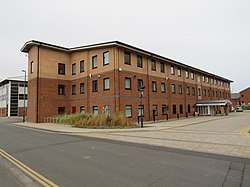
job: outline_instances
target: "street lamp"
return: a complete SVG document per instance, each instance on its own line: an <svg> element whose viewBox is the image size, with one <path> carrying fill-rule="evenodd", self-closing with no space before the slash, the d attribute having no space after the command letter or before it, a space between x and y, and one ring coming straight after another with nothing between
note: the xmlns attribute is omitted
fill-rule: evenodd
<svg viewBox="0 0 250 187"><path fill-rule="evenodd" d="M22 70L22 73L23 71L25 75L24 80L24 92L23 105L24 109L23 110L23 124L25 122L26 108L25 99L26 101L26 70Z"/></svg>
<svg viewBox="0 0 250 187"><path fill-rule="evenodd" d="M141 86L143 87L138 88L138 90L140 93L140 117L141 121L140 119L141 124L141 128L143 128L143 109L142 105L143 107L142 103L143 91L145 88L145 86Z"/></svg>

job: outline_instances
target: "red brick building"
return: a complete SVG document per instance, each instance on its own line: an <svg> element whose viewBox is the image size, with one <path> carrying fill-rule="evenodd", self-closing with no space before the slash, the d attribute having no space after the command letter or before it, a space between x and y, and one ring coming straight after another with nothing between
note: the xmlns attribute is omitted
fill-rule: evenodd
<svg viewBox="0 0 250 187"><path fill-rule="evenodd" d="M241 104L250 104L250 87L249 87L245 89L241 91L240 92L240 96Z"/></svg>
<svg viewBox="0 0 250 187"><path fill-rule="evenodd" d="M143 97L142 101L144 114L144 120L153 120L153 113L156 120L166 119L166 117L172 118L193 116L196 109L202 115L227 114L230 97L230 80L150 52L135 47L118 41L103 43L72 48L67 48L37 41L29 41L22 47L21 51L29 54L28 63L28 80L29 84L28 105L28 121L33 122L43 122L49 117L64 113L106 113L118 111L124 112L128 118L129 117L136 121L140 113L139 94L138 87L144 85ZM216 101L214 102L205 102L203 101Z"/></svg>

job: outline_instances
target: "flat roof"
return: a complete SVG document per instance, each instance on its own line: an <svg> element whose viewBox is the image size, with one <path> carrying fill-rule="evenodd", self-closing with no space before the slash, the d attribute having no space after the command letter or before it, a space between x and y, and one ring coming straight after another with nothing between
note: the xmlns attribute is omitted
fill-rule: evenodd
<svg viewBox="0 0 250 187"><path fill-rule="evenodd" d="M233 81L223 77L213 74L208 72L189 65L185 64L169 58L147 51L119 41L113 41L101 43L94 44L77 47L69 48L62 47L57 45L47 43L35 40L31 40L31 41L26 42L22 48L21 47L21 52L28 53L30 49L34 46L38 46L50 48L66 52L72 52L86 49L97 48L108 46L116 46L124 48L128 50L135 51L139 53L143 54L149 57L157 59L166 61L174 65L180 66L190 70L193 71L199 72L199 73L207 75L211 77L223 80L229 82L233 82Z"/></svg>

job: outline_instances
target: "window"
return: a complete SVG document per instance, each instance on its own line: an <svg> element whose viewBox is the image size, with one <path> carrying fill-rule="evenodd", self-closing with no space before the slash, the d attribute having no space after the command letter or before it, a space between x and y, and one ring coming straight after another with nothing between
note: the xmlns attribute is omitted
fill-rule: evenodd
<svg viewBox="0 0 250 187"><path fill-rule="evenodd" d="M131 78L126 77L125 80L125 89L129 90L133 89L131 87Z"/></svg>
<svg viewBox="0 0 250 187"><path fill-rule="evenodd" d="M137 55L137 67L141 67L142 69L143 65L142 56L141 55Z"/></svg>
<svg viewBox="0 0 250 187"><path fill-rule="evenodd" d="M84 60L80 61L80 73L83 72L84 72Z"/></svg>
<svg viewBox="0 0 250 187"><path fill-rule="evenodd" d="M202 79L202 81L205 82L205 76L203 74Z"/></svg>
<svg viewBox="0 0 250 187"><path fill-rule="evenodd" d="M104 113L106 116L110 116L110 105L106 105L105 107L104 105Z"/></svg>
<svg viewBox="0 0 250 187"><path fill-rule="evenodd" d="M216 91L216 97L218 97L218 91Z"/></svg>
<svg viewBox="0 0 250 187"><path fill-rule="evenodd" d="M183 105L178 106L180 107L180 114L183 114Z"/></svg>
<svg viewBox="0 0 250 187"><path fill-rule="evenodd" d="M125 51L124 54L124 63L128 65L131 65L131 59L130 52Z"/></svg>
<svg viewBox="0 0 250 187"><path fill-rule="evenodd" d="M138 116L141 116L141 113L143 117L144 115L144 105L138 105Z"/></svg>
<svg viewBox="0 0 250 187"><path fill-rule="evenodd" d="M75 75L76 73L76 63L72 64L72 75Z"/></svg>
<svg viewBox="0 0 250 187"><path fill-rule="evenodd" d="M126 105L125 108L125 116L128 117L132 117L132 105Z"/></svg>
<svg viewBox="0 0 250 187"><path fill-rule="evenodd" d="M103 65L108 65L109 63L109 51L105 52L103 54Z"/></svg>
<svg viewBox="0 0 250 187"><path fill-rule="evenodd" d="M109 90L110 88L110 79L109 78L104 78L103 81L104 86L103 84L104 90Z"/></svg>
<svg viewBox="0 0 250 187"><path fill-rule="evenodd" d="M172 94L175 94L175 84L172 84L171 87Z"/></svg>
<svg viewBox="0 0 250 187"><path fill-rule="evenodd" d="M214 84L217 85L217 81L218 80L214 79Z"/></svg>
<svg viewBox="0 0 250 187"><path fill-rule="evenodd" d="M215 95L214 90L212 90L212 97L216 96Z"/></svg>
<svg viewBox="0 0 250 187"><path fill-rule="evenodd" d="M177 113L176 109L176 105L172 105L173 114L176 114Z"/></svg>
<svg viewBox="0 0 250 187"><path fill-rule="evenodd" d="M85 106L80 106L80 112L81 114L85 114Z"/></svg>
<svg viewBox="0 0 250 187"><path fill-rule="evenodd" d="M191 71L191 79L194 80L194 72Z"/></svg>
<svg viewBox="0 0 250 187"><path fill-rule="evenodd" d="M65 64L59 63L58 66L58 74L63 75L65 75Z"/></svg>
<svg viewBox="0 0 250 187"><path fill-rule="evenodd" d="M138 89L140 89L143 85L143 80L141 79L136 80L138 81Z"/></svg>
<svg viewBox="0 0 250 187"><path fill-rule="evenodd" d="M151 70L156 71L156 61L153 59L151 59Z"/></svg>
<svg viewBox="0 0 250 187"><path fill-rule="evenodd" d="M194 97L195 93L195 89L196 88L192 87L192 94Z"/></svg>
<svg viewBox="0 0 250 187"><path fill-rule="evenodd" d="M58 114L60 115L65 114L65 107L58 107Z"/></svg>
<svg viewBox="0 0 250 187"><path fill-rule="evenodd" d="M84 92L84 83L80 83L80 94L83 94Z"/></svg>
<svg viewBox="0 0 250 187"><path fill-rule="evenodd" d="M158 115L158 112L157 105L153 105L153 115Z"/></svg>
<svg viewBox="0 0 250 187"><path fill-rule="evenodd" d="M174 66L171 66L171 75L175 75L175 70Z"/></svg>
<svg viewBox="0 0 250 187"><path fill-rule="evenodd" d="M75 95L76 93L76 85L72 85L72 95Z"/></svg>
<svg viewBox="0 0 250 187"><path fill-rule="evenodd" d="M65 85L58 85L58 95L65 95Z"/></svg>
<svg viewBox="0 0 250 187"><path fill-rule="evenodd" d="M181 68L178 68L178 76L181 77Z"/></svg>
<svg viewBox="0 0 250 187"><path fill-rule="evenodd" d="M191 108L189 103L188 106L188 113L191 113Z"/></svg>
<svg viewBox="0 0 250 187"><path fill-rule="evenodd" d="M94 69L98 67L98 63L97 56L98 55L92 57L92 69Z"/></svg>
<svg viewBox="0 0 250 187"><path fill-rule="evenodd" d="M210 97L210 90L208 90L208 97Z"/></svg>
<svg viewBox="0 0 250 187"><path fill-rule="evenodd" d="M98 80L93 80L92 83L92 90L93 92L97 92L98 90Z"/></svg>
<svg viewBox="0 0 250 187"><path fill-rule="evenodd" d="M99 112L98 111L98 106L93 106L93 114L97 116Z"/></svg>
<svg viewBox="0 0 250 187"><path fill-rule="evenodd" d="M206 96L206 89L203 90L203 95Z"/></svg>
<svg viewBox="0 0 250 187"><path fill-rule="evenodd" d="M211 84L214 84L214 79L211 78Z"/></svg>
<svg viewBox="0 0 250 187"><path fill-rule="evenodd" d="M166 115L167 113L167 106L166 105L162 105L162 115Z"/></svg>
<svg viewBox="0 0 250 187"><path fill-rule="evenodd" d="M197 76L197 82L200 82L200 76Z"/></svg>
<svg viewBox="0 0 250 187"><path fill-rule="evenodd" d="M190 71L186 70L186 78L189 78L189 72Z"/></svg>
<svg viewBox="0 0 250 187"><path fill-rule="evenodd" d="M160 69L161 73L165 73L165 67L164 62L161 62L160 65Z"/></svg>
<svg viewBox="0 0 250 187"><path fill-rule="evenodd" d="M190 95L190 87L187 87L186 89L187 95Z"/></svg>
<svg viewBox="0 0 250 187"><path fill-rule="evenodd" d="M33 61L31 62L30 73L32 73L34 72L34 62Z"/></svg>
<svg viewBox="0 0 250 187"><path fill-rule="evenodd" d="M178 93L181 94L182 94L182 86L179 85L178 89Z"/></svg>
<svg viewBox="0 0 250 187"><path fill-rule="evenodd" d="M201 88L198 88L198 95L201 96Z"/></svg>
<svg viewBox="0 0 250 187"><path fill-rule="evenodd" d="M162 93L166 92L165 83L161 83L161 91Z"/></svg>
<svg viewBox="0 0 250 187"><path fill-rule="evenodd" d="M206 82L209 83L209 77L206 77Z"/></svg>
<svg viewBox="0 0 250 187"><path fill-rule="evenodd" d="M157 90L157 86L156 81L152 81L152 92L156 92Z"/></svg>

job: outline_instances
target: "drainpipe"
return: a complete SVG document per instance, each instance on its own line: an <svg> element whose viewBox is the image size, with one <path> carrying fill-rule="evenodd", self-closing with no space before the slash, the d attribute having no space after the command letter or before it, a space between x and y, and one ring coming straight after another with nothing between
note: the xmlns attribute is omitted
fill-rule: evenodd
<svg viewBox="0 0 250 187"><path fill-rule="evenodd" d="M38 45L37 60L37 91L36 96L37 94L37 106L36 111L37 109L36 118L36 123L40 122L39 121L39 91L40 83L39 78L40 80L39 76L40 66L40 45Z"/></svg>

